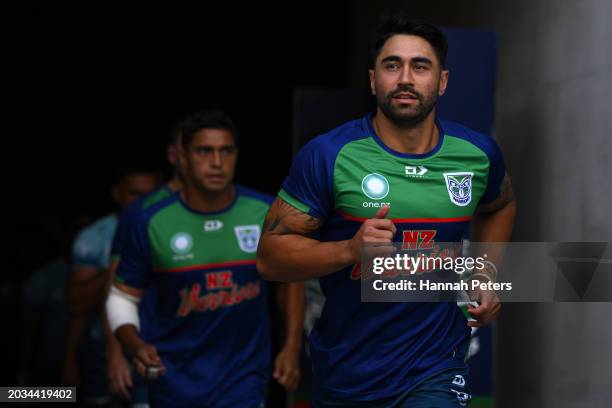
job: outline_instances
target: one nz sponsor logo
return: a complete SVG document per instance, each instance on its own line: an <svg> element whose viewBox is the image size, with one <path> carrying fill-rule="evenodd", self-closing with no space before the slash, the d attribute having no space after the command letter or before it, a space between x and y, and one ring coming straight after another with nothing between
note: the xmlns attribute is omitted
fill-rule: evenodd
<svg viewBox="0 0 612 408"><path fill-rule="evenodd" d="M381 200L388 196L389 190L389 182L384 176L378 173L370 173L363 178L361 184L362 192L369 198L373 200ZM379 208L385 206L390 206L391 202L366 202L362 202L364 207L370 207Z"/></svg>
<svg viewBox="0 0 612 408"><path fill-rule="evenodd" d="M170 241L170 245L171 249L174 254L172 258L175 261L180 261L194 258L194 255L192 251L193 247L193 240L192 236L188 233L184 232L181 232L174 234Z"/></svg>
<svg viewBox="0 0 612 408"><path fill-rule="evenodd" d="M473 172L453 172L449 173L443 173L447 189L451 202L458 206L466 206L470 204L472 197L472 184Z"/></svg>

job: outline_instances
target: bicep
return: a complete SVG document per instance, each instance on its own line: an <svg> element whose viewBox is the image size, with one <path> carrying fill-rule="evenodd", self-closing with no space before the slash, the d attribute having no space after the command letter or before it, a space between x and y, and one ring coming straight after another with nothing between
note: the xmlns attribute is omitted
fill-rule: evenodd
<svg viewBox="0 0 612 408"><path fill-rule="evenodd" d="M263 236L299 235L307 237L312 237L320 228L322 224L321 220L298 209L288 203L279 197L277 197L271 206L265 219L263 227Z"/></svg>

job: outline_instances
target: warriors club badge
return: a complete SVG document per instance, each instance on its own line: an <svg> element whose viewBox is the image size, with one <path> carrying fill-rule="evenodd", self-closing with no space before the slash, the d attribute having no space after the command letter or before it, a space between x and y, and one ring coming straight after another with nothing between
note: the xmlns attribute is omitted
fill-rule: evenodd
<svg viewBox="0 0 612 408"><path fill-rule="evenodd" d="M453 173L443 173L451 202L458 206L466 206L471 203L472 195L472 182L473 172L455 172Z"/></svg>
<svg viewBox="0 0 612 408"><path fill-rule="evenodd" d="M254 253L256 252L259 239L260 235L260 229L259 225L249 225L245 226L236 226L234 229L239 246L242 251L249 253Z"/></svg>

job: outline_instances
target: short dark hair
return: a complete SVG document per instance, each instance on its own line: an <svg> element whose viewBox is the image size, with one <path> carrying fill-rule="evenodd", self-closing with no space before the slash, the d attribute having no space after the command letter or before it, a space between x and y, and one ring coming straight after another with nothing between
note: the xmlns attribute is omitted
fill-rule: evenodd
<svg viewBox="0 0 612 408"><path fill-rule="evenodd" d="M131 159L129 160L124 160L114 166L111 173L111 185L113 186L121 183L126 180L129 176L139 174L150 174L161 178L161 173L159 169L152 161L145 159Z"/></svg>
<svg viewBox="0 0 612 408"><path fill-rule="evenodd" d="M184 148L187 149L191 143L195 134L203 129L220 129L229 131L232 135L235 143L237 143L237 133L235 125L231 118L223 112L217 109L210 109L197 112L183 119L179 126L179 133L181 137L181 141Z"/></svg>
<svg viewBox="0 0 612 408"><path fill-rule="evenodd" d="M426 21L419 19L413 19L407 12L386 12L382 16L377 27L370 35L370 47L371 67L375 66L376 60L382 48L388 39L395 35L401 34L418 36L427 41L433 48L439 61L441 66L444 66L448 48L448 43L445 35L438 27Z"/></svg>

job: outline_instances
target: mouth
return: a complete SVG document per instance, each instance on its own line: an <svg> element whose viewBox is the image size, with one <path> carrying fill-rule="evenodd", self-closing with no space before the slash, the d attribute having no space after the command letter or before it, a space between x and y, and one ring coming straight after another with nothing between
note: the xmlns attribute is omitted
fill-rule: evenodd
<svg viewBox="0 0 612 408"><path fill-rule="evenodd" d="M393 99L398 100L402 102L408 102L415 101L419 100L418 96L415 94L407 92L402 92L404 93L400 93L393 95Z"/></svg>
<svg viewBox="0 0 612 408"><path fill-rule="evenodd" d="M205 176L205 180L206 179L213 182L219 182L224 180L225 178L225 176L221 174L212 174L214 175L209 175Z"/></svg>

